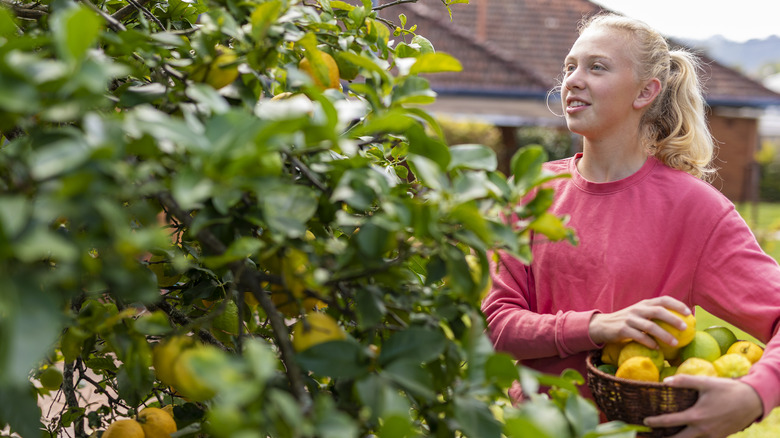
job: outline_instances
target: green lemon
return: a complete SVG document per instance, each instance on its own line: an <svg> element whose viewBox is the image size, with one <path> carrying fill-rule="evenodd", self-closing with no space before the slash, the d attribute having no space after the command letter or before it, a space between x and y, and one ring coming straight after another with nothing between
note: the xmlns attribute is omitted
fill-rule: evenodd
<svg viewBox="0 0 780 438"><path fill-rule="evenodd" d="M693 340L687 345L680 350L680 357L681 361L685 361L690 358L700 358L711 362L718 358L721 354L719 345L716 339L710 334L704 331L696 331Z"/></svg>
<svg viewBox="0 0 780 438"><path fill-rule="evenodd" d="M714 337L718 343L721 351L721 355L726 354L730 346L737 341L736 335L729 328L721 326L712 326L703 330L708 333Z"/></svg>

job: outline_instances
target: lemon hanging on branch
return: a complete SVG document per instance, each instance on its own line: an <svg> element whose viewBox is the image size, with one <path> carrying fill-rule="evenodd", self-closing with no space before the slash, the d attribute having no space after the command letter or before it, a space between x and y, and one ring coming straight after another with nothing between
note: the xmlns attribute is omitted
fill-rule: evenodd
<svg viewBox="0 0 780 438"><path fill-rule="evenodd" d="M324 52L318 51L316 52L307 52L305 57L298 63L298 68L309 76L317 87L321 90L330 89L341 89L339 68L337 63L331 55Z"/></svg>
<svg viewBox="0 0 780 438"><path fill-rule="evenodd" d="M297 321L292 330L293 339L292 343L295 350L300 352L320 343L336 340L341 340L346 338L346 334L335 319L324 313L316 312L308 312L305 317Z"/></svg>
<svg viewBox="0 0 780 438"><path fill-rule="evenodd" d="M237 66L237 60L238 58L233 50L224 46L218 45L215 47L216 55L209 62L198 66L192 71L191 78L193 81L207 83L216 89L220 89L230 84L238 78L239 74Z"/></svg>

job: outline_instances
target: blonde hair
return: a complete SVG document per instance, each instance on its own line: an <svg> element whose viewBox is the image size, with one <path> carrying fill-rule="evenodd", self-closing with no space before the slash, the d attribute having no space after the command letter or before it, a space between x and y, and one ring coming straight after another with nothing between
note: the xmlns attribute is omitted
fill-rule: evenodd
<svg viewBox="0 0 780 438"><path fill-rule="evenodd" d="M588 28L603 27L625 31L631 38L636 76L641 80L658 79L661 84L661 91L643 115L640 124L645 136L649 152L670 167L684 171L707 181L715 172L712 162L714 155L714 142L707 125L702 87L697 72L700 67L698 57L684 50L671 50L665 38L642 21L613 14L599 14L584 21L579 28L580 35Z"/></svg>

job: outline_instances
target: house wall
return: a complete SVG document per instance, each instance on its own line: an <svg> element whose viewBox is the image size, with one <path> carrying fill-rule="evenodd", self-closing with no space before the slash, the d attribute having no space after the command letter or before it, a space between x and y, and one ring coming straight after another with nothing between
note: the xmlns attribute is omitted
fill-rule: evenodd
<svg viewBox="0 0 780 438"><path fill-rule="evenodd" d="M726 114L722 114L716 109L708 118L712 134L718 147L715 163L719 169L717 177L711 183L734 202L744 202L754 200L756 196L757 181L752 181L757 175L753 158L759 142L758 129L758 118L736 117Z"/></svg>

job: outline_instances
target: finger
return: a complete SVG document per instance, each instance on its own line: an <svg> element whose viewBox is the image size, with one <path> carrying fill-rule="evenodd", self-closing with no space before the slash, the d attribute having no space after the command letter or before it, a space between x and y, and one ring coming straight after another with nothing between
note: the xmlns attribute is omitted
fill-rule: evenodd
<svg viewBox="0 0 780 438"><path fill-rule="evenodd" d="M669 376L663 380L664 384L672 387L693 389L701 391L711 388L715 384L720 382L714 377L702 376L683 374Z"/></svg>

